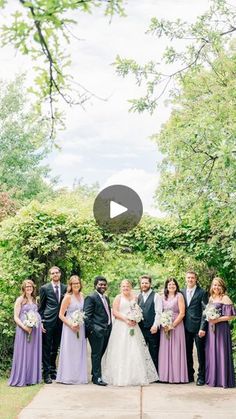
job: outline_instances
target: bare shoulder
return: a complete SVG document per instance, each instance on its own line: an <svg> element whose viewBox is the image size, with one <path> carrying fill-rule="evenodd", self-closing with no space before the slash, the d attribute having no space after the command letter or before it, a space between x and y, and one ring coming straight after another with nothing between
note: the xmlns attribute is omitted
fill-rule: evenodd
<svg viewBox="0 0 236 419"><path fill-rule="evenodd" d="M113 302L119 302L121 298L121 294L117 294L119 295L116 295Z"/></svg>
<svg viewBox="0 0 236 419"><path fill-rule="evenodd" d="M23 296L21 296L17 297L17 299L15 300L15 304L19 305L20 304L23 302Z"/></svg>
<svg viewBox="0 0 236 419"><path fill-rule="evenodd" d="M66 293L63 298L64 302L68 302L68 304L71 300L71 294L67 293Z"/></svg>
<svg viewBox="0 0 236 419"><path fill-rule="evenodd" d="M228 305L232 304L232 300L230 299L228 295L224 295L222 299L222 303Z"/></svg>
<svg viewBox="0 0 236 419"><path fill-rule="evenodd" d="M184 298L181 292L178 292L177 295L179 301L184 301Z"/></svg>

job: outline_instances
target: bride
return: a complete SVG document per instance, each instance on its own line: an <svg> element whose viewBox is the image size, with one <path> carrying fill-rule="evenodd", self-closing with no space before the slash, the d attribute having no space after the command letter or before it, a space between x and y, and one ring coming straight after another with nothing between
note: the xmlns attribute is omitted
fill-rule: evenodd
<svg viewBox="0 0 236 419"><path fill-rule="evenodd" d="M129 320L128 315L131 306L136 300L130 281L125 279L121 283L121 293L115 297L113 304L113 314L115 318L107 348L103 358L103 379L109 384L117 386L140 385L145 385L158 380L156 370L146 345L141 331L137 323L133 320Z"/></svg>

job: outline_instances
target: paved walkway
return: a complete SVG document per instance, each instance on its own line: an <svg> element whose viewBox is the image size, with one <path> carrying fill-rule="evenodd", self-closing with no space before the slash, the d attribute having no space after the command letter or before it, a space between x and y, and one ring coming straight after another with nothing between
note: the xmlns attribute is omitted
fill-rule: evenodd
<svg viewBox="0 0 236 419"><path fill-rule="evenodd" d="M144 387L100 387L92 384L84 385L65 385L54 383L51 385L45 385L39 392L28 406L19 414L18 419L125 419L236 419L236 389L209 388L208 386L198 387L193 383L184 385L180 384L174 385L157 383Z"/></svg>

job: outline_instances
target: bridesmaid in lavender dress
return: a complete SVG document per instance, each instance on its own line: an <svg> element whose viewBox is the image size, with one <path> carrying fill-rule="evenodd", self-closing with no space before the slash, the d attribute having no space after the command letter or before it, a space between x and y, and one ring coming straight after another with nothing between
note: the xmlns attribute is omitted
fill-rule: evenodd
<svg viewBox="0 0 236 419"><path fill-rule="evenodd" d="M226 286L222 278L217 277L211 282L209 303L214 305L219 310L220 316L218 319L213 320L209 320L209 326L206 341L206 345L205 349L206 353L206 384L213 387L219 387L230 388L235 387L234 370L232 355L232 345L230 331L230 327L228 321L232 319L236 315L236 311L231 300L226 293Z"/></svg>
<svg viewBox="0 0 236 419"><path fill-rule="evenodd" d="M41 381L42 337L41 319L39 314L36 302L36 287L33 281L29 280L24 280L21 287L22 295L16 299L14 310L14 319L17 325L14 346L13 362L12 365L11 374L8 383L11 386L25 386L40 383ZM29 328L23 322L31 312L35 313L35 317L38 327Z"/></svg>
<svg viewBox="0 0 236 419"><path fill-rule="evenodd" d="M70 317L75 310L83 311L84 299L83 295L81 292L82 286L80 278L76 275L72 275L68 283L67 293L65 295L62 302L59 316L63 323L62 335L61 339L59 360L56 381L61 383L70 384L84 384L88 382L87 371L87 351L85 335L85 329L84 325L78 326L74 326L71 324ZM77 332L79 332L79 337L77 337Z"/></svg>
<svg viewBox="0 0 236 419"><path fill-rule="evenodd" d="M172 318L173 322L171 326L161 327L160 341L159 358L158 362L159 368L159 379L161 382L176 383L188 383L188 375L186 353L186 348L184 327L183 320L185 313L185 305L183 296L179 291L179 286L175 278L169 278L165 283L163 303L163 311L171 310L172 314Z"/></svg>

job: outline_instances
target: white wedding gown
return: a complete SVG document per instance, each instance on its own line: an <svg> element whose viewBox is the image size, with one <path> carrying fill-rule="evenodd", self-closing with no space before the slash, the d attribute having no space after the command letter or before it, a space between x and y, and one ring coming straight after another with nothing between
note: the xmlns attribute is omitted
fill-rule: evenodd
<svg viewBox="0 0 236 419"><path fill-rule="evenodd" d="M134 328L134 334L132 337L129 332L131 328L123 321L115 318L107 348L102 361L102 377L108 384L116 386L146 385L159 379L153 362L139 326L137 324ZM120 306L120 312L125 315L128 314L130 301L121 295Z"/></svg>

